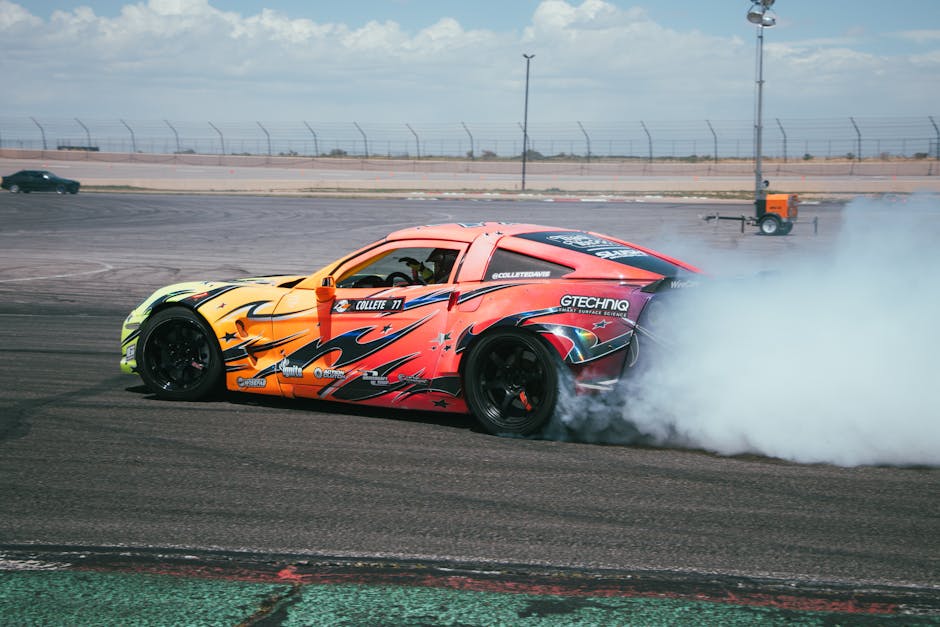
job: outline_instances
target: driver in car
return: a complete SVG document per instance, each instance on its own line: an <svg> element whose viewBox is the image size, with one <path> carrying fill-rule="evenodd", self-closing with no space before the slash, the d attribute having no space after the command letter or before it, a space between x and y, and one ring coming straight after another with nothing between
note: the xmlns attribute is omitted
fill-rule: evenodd
<svg viewBox="0 0 940 627"><path fill-rule="evenodd" d="M406 264L411 271L412 277L415 283L433 284L446 283L450 276L458 251L440 248L433 250L425 261L421 262L411 257L400 257L399 261Z"/></svg>

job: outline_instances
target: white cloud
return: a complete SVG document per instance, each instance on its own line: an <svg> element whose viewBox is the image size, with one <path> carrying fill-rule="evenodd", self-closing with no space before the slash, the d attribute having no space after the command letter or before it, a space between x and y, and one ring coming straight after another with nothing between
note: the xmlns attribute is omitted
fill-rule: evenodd
<svg viewBox="0 0 940 627"><path fill-rule="evenodd" d="M19 29L35 28L43 22L38 18L29 13L29 11L19 5L13 3L8 0L0 0L0 31Z"/></svg>
<svg viewBox="0 0 940 627"><path fill-rule="evenodd" d="M914 30L901 32L894 34L899 38L919 44L931 44L940 43L940 30L934 29L932 30Z"/></svg>
<svg viewBox="0 0 940 627"><path fill-rule="evenodd" d="M754 50L751 40L675 29L655 21L640 7L621 8L602 0L543 0L524 28L502 30L468 29L448 15L430 16L427 27L409 30L394 21L371 21L358 27L298 18L267 8L250 15L221 10L206 0L153 0L125 5L116 17L100 17L87 7L55 12L46 20L33 15L22 4L0 0L0 57L22 77L3 114L197 119L223 114L231 119L328 117L402 121L420 116L429 121L469 119L512 123L519 118L525 66L520 54L534 53L531 90L534 110L541 121L736 118L748 117L753 106ZM921 73L917 92L904 94L904 105L926 113L940 95L936 72L935 51L919 49L918 56L887 58L863 52L849 40L782 43L767 37L768 114L795 117L845 115L847 104L871 96L875 77L881 93L873 104L885 114L905 114L891 106L891 94L910 87L901 81ZM910 31L902 36L924 42L934 41L931 31ZM58 81L58 90L49 90L49 76Z"/></svg>

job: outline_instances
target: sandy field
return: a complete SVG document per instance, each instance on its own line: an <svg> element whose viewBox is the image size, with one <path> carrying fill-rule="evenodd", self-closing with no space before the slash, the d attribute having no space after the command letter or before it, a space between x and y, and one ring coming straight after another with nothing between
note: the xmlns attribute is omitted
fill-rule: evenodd
<svg viewBox="0 0 940 627"><path fill-rule="evenodd" d="M523 190L521 162L506 161L346 159L249 156L121 154L56 151L31 151L0 149L0 174L10 174L21 169L48 169L63 177L80 180L85 190L249 193L319 195L367 194L396 196L421 194L548 195L706 196L710 198L753 198L755 183L753 164L745 161L681 163L677 162L528 162ZM820 160L803 162L765 162L762 171L771 192L797 193L806 198L840 198L869 194L905 194L919 192L940 192L940 160L868 161L857 162Z"/></svg>

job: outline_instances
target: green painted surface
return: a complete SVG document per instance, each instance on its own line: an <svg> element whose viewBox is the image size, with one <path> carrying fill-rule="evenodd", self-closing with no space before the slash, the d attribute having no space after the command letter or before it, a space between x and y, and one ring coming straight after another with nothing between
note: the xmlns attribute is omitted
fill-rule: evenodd
<svg viewBox="0 0 940 627"><path fill-rule="evenodd" d="M351 626L372 625L419 626L505 626L706 625L940 625L940 617L923 617L800 612L770 608L662 598L609 598L569 597L463 591L442 588L354 585L311 585L297 586L156 575L58 571L0 571L0 625L90 625L238 625L247 621L267 627L321 625Z"/></svg>
<svg viewBox="0 0 940 627"><path fill-rule="evenodd" d="M280 591L290 590L290 586L188 578L156 575L55 571L14 571L0 573L0 626L80 626L182 625L193 626L236 625L258 611L265 599Z"/></svg>

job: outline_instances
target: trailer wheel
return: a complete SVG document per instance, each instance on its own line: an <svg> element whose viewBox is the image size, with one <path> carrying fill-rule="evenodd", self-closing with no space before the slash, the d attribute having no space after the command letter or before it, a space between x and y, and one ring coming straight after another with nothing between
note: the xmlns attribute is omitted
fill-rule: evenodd
<svg viewBox="0 0 940 627"><path fill-rule="evenodd" d="M779 235L788 235L792 230L794 225L792 222L788 222L783 224L782 223Z"/></svg>
<svg viewBox="0 0 940 627"><path fill-rule="evenodd" d="M780 234L781 228L781 223L778 217L774 215L766 215L761 218L758 224L759 229L762 235L776 235Z"/></svg>

